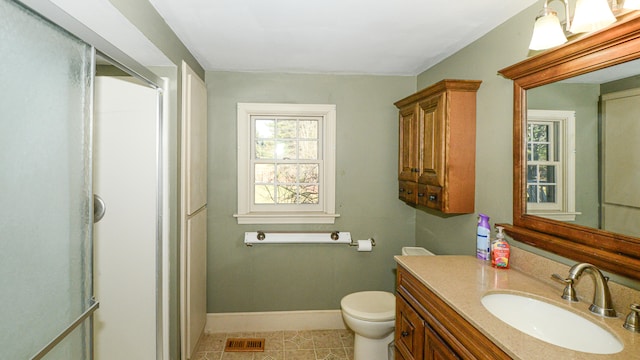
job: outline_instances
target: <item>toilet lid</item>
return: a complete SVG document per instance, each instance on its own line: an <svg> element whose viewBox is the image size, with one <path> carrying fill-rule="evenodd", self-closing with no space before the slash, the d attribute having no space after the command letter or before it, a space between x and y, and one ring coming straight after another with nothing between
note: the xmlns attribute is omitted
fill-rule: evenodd
<svg viewBox="0 0 640 360"><path fill-rule="evenodd" d="M344 312L355 318L366 321L387 321L395 319L395 296L389 292L379 291L366 291L349 294L341 300L341 307Z"/></svg>

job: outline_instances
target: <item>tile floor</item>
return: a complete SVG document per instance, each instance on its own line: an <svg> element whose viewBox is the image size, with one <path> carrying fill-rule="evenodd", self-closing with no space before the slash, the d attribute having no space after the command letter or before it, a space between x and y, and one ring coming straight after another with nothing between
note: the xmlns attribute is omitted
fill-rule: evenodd
<svg viewBox="0 0 640 360"><path fill-rule="evenodd" d="M353 360L353 347L354 335L350 330L310 330L308 331L286 331L264 332L220 333L205 334L201 340L192 359L197 360L344 360ZM227 338L237 338L246 337L265 338L265 352L223 352Z"/></svg>

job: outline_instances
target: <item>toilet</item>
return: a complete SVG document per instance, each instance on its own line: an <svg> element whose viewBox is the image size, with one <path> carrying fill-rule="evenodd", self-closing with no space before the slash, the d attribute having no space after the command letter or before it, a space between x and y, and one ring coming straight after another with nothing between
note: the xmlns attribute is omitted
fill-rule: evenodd
<svg viewBox="0 0 640 360"><path fill-rule="evenodd" d="M354 345L354 360L387 360L387 350L388 345L394 338L395 314L395 297L391 292L377 291L364 291L350 294L342 298L341 302L342 316L347 326L355 332Z"/></svg>
<svg viewBox="0 0 640 360"><path fill-rule="evenodd" d="M394 338L395 314L395 297L393 293L382 291L363 291L350 294L342 298L341 303L342 315L346 325L355 332L354 345L354 360L388 360L388 347ZM413 247L403 247L401 255L434 255L424 248Z"/></svg>

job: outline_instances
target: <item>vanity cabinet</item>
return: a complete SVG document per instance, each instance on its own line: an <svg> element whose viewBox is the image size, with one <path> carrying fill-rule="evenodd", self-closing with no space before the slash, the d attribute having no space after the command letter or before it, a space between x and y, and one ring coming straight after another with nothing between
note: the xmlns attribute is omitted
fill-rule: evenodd
<svg viewBox="0 0 640 360"><path fill-rule="evenodd" d="M432 359L460 359L456 354L418 314L403 298L398 296L396 303L397 314L396 337L396 358L405 360Z"/></svg>
<svg viewBox="0 0 640 360"><path fill-rule="evenodd" d="M476 94L481 82L473 80L444 80L394 103L399 110L399 198L409 204L425 206L446 213L473 213L475 193Z"/></svg>
<svg viewBox="0 0 640 360"><path fill-rule="evenodd" d="M400 265L397 272L396 329L395 336L396 358L406 360L438 360L461 359L512 359L508 355L436 295Z"/></svg>

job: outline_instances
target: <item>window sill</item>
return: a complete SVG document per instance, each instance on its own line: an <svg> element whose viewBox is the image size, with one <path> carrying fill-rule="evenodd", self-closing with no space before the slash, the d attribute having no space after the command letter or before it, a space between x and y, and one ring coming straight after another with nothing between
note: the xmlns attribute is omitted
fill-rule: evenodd
<svg viewBox="0 0 640 360"><path fill-rule="evenodd" d="M528 211L527 214L541 217L559 221L564 221L566 222L575 221L575 216L581 214L581 212L555 212L533 211Z"/></svg>
<svg viewBox="0 0 640 360"><path fill-rule="evenodd" d="M341 215L337 214L314 213L251 213L247 214L234 214L233 216L237 219L237 223L241 225L244 224L335 224L335 219Z"/></svg>

